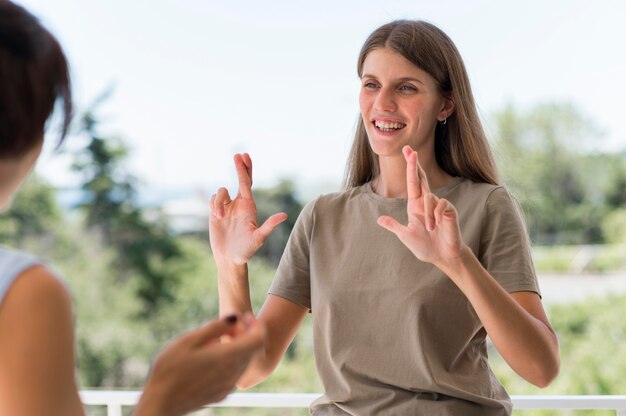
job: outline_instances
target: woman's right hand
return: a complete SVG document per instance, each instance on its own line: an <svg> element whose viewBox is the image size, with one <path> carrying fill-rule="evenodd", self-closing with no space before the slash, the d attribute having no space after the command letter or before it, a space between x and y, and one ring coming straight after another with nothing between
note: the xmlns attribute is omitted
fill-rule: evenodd
<svg viewBox="0 0 626 416"><path fill-rule="evenodd" d="M211 214L209 224L210 242L214 257L218 263L227 262L231 264L240 265L247 263L254 254L263 244L273 229L287 218L286 213L278 213L271 216L259 227L257 217L257 211L252 191L252 162L248 153L234 155L234 161L239 183L239 191L235 198L231 199L227 189L222 187L211 197Z"/></svg>

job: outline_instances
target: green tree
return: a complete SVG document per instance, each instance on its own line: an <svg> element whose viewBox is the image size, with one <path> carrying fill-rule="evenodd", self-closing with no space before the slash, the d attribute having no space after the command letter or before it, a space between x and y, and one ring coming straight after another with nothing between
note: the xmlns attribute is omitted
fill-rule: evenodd
<svg viewBox="0 0 626 416"><path fill-rule="evenodd" d="M549 306L548 313L553 327L559 339L561 363L560 374L550 386L544 389L537 388L524 380L513 371L492 346L489 360L494 372L510 394L515 395L618 395L623 393L623 379L626 372L626 358L622 352L626 334L626 321L622 318L626 312L626 297L621 296L610 296L567 304ZM552 416L573 415L614 415L615 412L598 410L592 411L577 411L544 410L540 411L517 411L514 415Z"/></svg>
<svg viewBox="0 0 626 416"><path fill-rule="evenodd" d="M277 227L268 238L256 255L265 258L272 264L277 265L282 255L289 237L299 214L303 207L302 203L298 200L294 183L290 180L282 179L275 187L258 189L254 191L254 195L257 206L259 219L259 223L263 223L268 217L278 212L285 212L288 216L287 220Z"/></svg>
<svg viewBox="0 0 626 416"><path fill-rule="evenodd" d="M603 234L607 243L614 244L626 244L626 206L623 208L619 208L612 211L605 217L602 223Z"/></svg>
<svg viewBox="0 0 626 416"><path fill-rule="evenodd" d="M137 180L124 170L128 149L121 140L99 135L99 123L93 107L81 117L79 133L87 139L86 147L76 153L73 169L82 176L82 188L85 198L79 208L85 213L86 223L90 230L100 235L106 245L112 245L118 254L115 264L119 283L127 282L132 276L138 280L136 287L137 295L144 304L143 316L148 316L156 313L161 305L172 301L175 288L179 283L179 276L170 272L167 262L181 258L183 254L177 241L170 231L162 216L147 221L142 207L137 203ZM102 102L102 98L95 103Z"/></svg>
<svg viewBox="0 0 626 416"><path fill-rule="evenodd" d="M33 173L18 193L9 210L0 216L0 243L16 247L22 247L26 239L34 237L45 239L54 239L55 232L63 221L62 213L57 203L55 189L37 175Z"/></svg>
<svg viewBox="0 0 626 416"><path fill-rule="evenodd" d="M607 203L612 208L626 208L626 150L620 154L615 155L611 168L611 179L607 191Z"/></svg>
<svg viewBox="0 0 626 416"><path fill-rule="evenodd" d="M545 244L564 243L593 243L602 241L601 220L606 211L604 197L600 191L602 184L588 171L600 169L599 158L591 156L589 143L598 143L599 137L597 129L571 104L541 104L523 113L510 106L495 114L496 154L505 182L516 196L527 214L530 231L534 241Z"/></svg>
<svg viewBox="0 0 626 416"><path fill-rule="evenodd" d="M33 253L47 262L50 266L68 285L76 311L77 363L80 385L84 387L115 386L129 386L139 387L146 373L153 342L147 327L135 318L140 310L132 285L116 285L117 275L111 266L115 258L112 251L102 246L100 241L64 212L57 202L55 189L37 175L32 175L20 190L10 210L0 217L0 236L2 244Z"/></svg>

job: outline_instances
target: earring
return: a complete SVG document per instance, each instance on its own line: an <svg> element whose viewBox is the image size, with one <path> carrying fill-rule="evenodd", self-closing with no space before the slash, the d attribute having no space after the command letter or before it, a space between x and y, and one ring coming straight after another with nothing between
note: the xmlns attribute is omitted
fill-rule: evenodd
<svg viewBox="0 0 626 416"><path fill-rule="evenodd" d="M447 118L446 118L442 121L440 121L441 126L442 125L446 125L447 121Z"/></svg>

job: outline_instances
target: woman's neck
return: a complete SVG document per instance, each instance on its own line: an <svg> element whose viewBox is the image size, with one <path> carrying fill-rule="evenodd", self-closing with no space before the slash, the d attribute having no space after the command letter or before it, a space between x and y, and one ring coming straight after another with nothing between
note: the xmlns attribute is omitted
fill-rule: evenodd
<svg viewBox="0 0 626 416"><path fill-rule="evenodd" d="M387 198L407 198L407 187L406 160L402 154L396 157L379 157L380 174L373 181L373 190L377 194ZM446 185L453 177L442 170L436 162L434 152L431 157L426 157L422 156L418 153L419 162L426 175L430 189L432 190Z"/></svg>

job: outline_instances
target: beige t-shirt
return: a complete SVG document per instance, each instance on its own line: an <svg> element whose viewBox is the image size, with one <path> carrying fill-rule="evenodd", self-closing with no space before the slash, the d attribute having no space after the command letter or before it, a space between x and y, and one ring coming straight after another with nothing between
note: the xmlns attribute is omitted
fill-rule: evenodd
<svg viewBox="0 0 626 416"><path fill-rule="evenodd" d="M376 224L379 215L389 215L406 225L406 200L385 198L375 194L368 183L344 192L321 196L304 208L291 235L269 292L311 309L314 332L314 350L318 372L325 389L325 394L311 405L313 415L382 415L473 416L510 415L512 407L509 397L487 365L486 332L468 300L452 281L433 265L419 261L394 235ZM446 186L433 191L437 196L446 198L456 206L463 239L490 273L508 292L525 291L539 292L526 231L518 206L505 188L454 177Z"/></svg>

